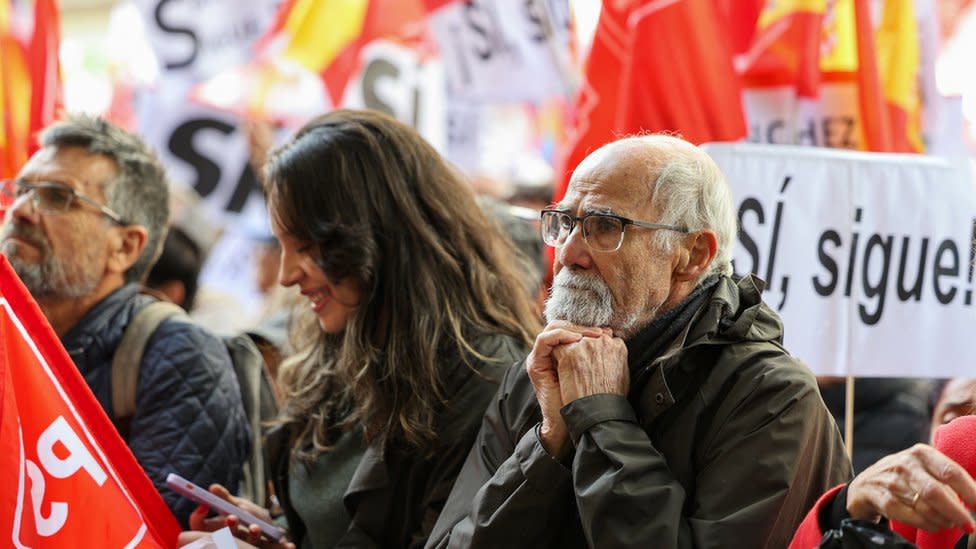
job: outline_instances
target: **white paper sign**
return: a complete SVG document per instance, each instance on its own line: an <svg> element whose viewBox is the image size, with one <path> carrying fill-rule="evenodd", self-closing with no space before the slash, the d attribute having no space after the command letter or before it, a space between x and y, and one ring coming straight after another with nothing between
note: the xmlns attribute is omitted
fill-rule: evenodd
<svg viewBox="0 0 976 549"><path fill-rule="evenodd" d="M469 101L510 102L539 100L567 93L566 69L569 65L570 37L569 5L567 0L470 0L450 4L431 15L430 23L441 51L450 96Z"/></svg>
<svg viewBox="0 0 976 549"><path fill-rule="evenodd" d="M719 164L730 182L738 209L740 232L734 258L737 273L754 272L769 283L763 298L784 317L786 347L819 375L973 377L971 342L976 335L973 269L973 241L976 234L976 195L971 174L966 169L935 158L912 155L874 154L812 148L735 144L709 144L705 148Z"/></svg>
<svg viewBox="0 0 976 549"><path fill-rule="evenodd" d="M251 55L251 47L264 31L274 15L277 2L273 0L132 0L145 18L148 37L164 71L195 80L205 79L222 71L247 62Z"/></svg>

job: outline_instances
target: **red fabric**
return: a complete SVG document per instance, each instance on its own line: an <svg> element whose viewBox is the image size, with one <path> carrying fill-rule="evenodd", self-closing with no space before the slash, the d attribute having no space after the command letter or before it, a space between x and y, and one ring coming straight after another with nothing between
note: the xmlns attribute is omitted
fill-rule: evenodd
<svg viewBox="0 0 976 549"><path fill-rule="evenodd" d="M62 87L59 62L60 32L59 12L55 0L36 0L34 16L34 31L27 52L27 61L32 83L29 154L37 150L38 144L32 136L54 121L62 104Z"/></svg>
<svg viewBox="0 0 976 549"><path fill-rule="evenodd" d="M838 485L828 491L820 497L798 528L789 546L789 549L808 549L816 547L820 542L823 536L819 523L819 515L821 510L832 503L835 495L846 485Z"/></svg>
<svg viewBox="0 0 976 549"><path fill-rule="evenodd" d="M732 63L732 47L727 14L722 12L716 0L643 0L626 3L605 2L599 18L584 77L576 102L576 121L558 176L553 200L558 201L564 196L572 170L592 151L622 135L644 131L674 131L694 143L741 139L747 135L741 100L741 88Z"/></svg>
<svg viewBox="0 0 976 549"><path fill-rule="evenodd" d="M875 51L874 30L870 14L871 8L869 0L854 0L856 29L856 40L858 52L858 68L857 75L859 103L867 150L877 152L894 152L891 136L891 129Z"/></svg>
<svg viewBox="0 0 976 549"><path fill-rule="evenodd" d="M933 443L937 449L968 471L970 475L976 476L976 416L962 416L941 427L936 431ZM933 533L920 530L892 521L892 528L908 540L913 542L921 549L952 549L965 532L960 529L944 529Z"/></svg>
<svg viewBox="0 0 976 549"><path fill-rule="evenodd" d="M799 97L814 98L818 96L822 77L820 66L820 48L823 18L823 12L795 11L763 29L757 36L741 62L744 68L742 79L745 87L756 88L782 86L793 86Z"/></svg>
<svg viewBox="0 0 976 549"><path fill-rule="evenodd" d="M963 416L938 429L934 438L934 447L968 471L970 475L976 476L976 416ZM922 549L952 549L964 534L962 529L944 529L933 533L920 530L891 520L890 527L897 533ZM809 512L798 529L788 549L809 549L817 546L823 535L819 525L819 513L824 506L831 504L835 495L844 485L833 488L823 495Z"/></svg>
<svg viewBox="0 0 976 549"><path fill-rule="evenodd" d="M87 386L34 301L13 272L4 256L0 256L0 487L0 536L6 540L17 540L28 547L173 547L180 527Z"/></svg>

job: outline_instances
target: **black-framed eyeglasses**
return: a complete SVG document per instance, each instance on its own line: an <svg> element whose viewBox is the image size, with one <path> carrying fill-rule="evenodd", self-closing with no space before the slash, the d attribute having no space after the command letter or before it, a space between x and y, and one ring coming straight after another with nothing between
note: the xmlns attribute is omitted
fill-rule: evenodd
<svg viewBox="0 0 976 549"><path fill-rule="evenodd" d="M593 213L582 216L575 216L565 211L547 208L541 211L542 238L547 245L558 248L566 244L577 222L581 224L584 241L594 251L611 252L618 250L622 244L626 227L631 225L644 228L676 231L682 233L690 233L687 228L677 226L639 221L611 214Z"/></svg>
<svg viewBox="0 0 976 549"><path fill-rule="evenodd" d="M7 207L12 209L18 206L23 200L29 200L34 210L47 215L59 215L68 211L76 198L94 207L101 213L117 224L122 226L130 224L124 218L113 210L91 198L64 184L53 182L35 182L31 183L15 180L5 180L0 185L0 192L13 202Z"/></svg>

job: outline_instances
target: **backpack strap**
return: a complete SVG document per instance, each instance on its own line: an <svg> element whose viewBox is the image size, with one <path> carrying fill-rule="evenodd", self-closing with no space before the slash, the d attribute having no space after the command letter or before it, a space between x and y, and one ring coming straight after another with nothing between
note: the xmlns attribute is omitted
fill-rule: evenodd
<svg viewBox="0 0 976 549"><path fill-rule="evenodd" d="M185 316L183 309L172 303L161 301L154 301L138 311L127 326L113 356L110 381L113 417L113 421L124 438L128 436L128 422L135 413L137 385L141 363L148 340L164 320L177 316Z"/></svg>

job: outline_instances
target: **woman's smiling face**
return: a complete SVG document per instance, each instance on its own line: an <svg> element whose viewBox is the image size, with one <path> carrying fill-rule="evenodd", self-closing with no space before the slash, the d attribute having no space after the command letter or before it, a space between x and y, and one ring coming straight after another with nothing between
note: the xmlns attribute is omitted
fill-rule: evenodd
<svg viewBox="0 0 976 549"><path fill-rule="evenodd" d="M298 239L279 225L274 215L271 215L271 228L281 247L281 257L278 278L280 284L287 287L297 285L302 295L309 299L309 307L318 317L319 324L323 331L330 334L342 333L360 304L361 292L358 282L352 277L348 277L336 284L331 281L318 263L320 252L319 247L315 242Z"/></svg>

